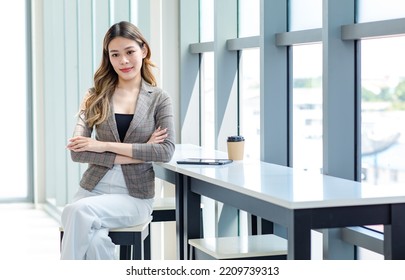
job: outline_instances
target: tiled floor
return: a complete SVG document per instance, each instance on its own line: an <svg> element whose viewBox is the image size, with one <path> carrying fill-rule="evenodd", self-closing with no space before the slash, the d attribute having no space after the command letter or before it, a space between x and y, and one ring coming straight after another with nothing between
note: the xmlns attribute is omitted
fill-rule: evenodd
<svg viewBox="0 0 405 280"><path fill-rule="evenodd" d="M41 209L34 209L32 204L7 204L0 204L0 260L16 261L29 259L34 260L55 260L59 259L59 225L57 221L51 217Z"/></svg>

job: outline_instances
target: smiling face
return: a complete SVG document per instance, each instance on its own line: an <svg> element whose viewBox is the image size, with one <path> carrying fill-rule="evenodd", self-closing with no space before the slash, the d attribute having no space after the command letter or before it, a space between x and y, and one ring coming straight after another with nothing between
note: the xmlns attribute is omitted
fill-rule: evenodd
<svg viewBox="0 0 405 280"><path fill-rule="evenodd" d="M109 60L118 76L120 82L134 80L134 79L139 80L141 79L141 72L142 62L146 55L147 51L145 47L141 47L139 43L136 41L122 37L116 37L109 43L108 48Z"/></svg>

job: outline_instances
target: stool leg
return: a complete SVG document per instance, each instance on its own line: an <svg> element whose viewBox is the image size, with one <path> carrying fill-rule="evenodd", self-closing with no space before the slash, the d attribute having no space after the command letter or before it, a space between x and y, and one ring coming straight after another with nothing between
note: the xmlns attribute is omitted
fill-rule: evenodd
<svg viewBox="0 0 405 280"><path fill-rule="evenodd" d="M141 235L141 233L136 233L135 235L134 233L133 252L133 260L142 260L143 256L144 245L143 242Z"/></svg>
<svg viewBox="0 0 405 280"><path fill-rule="evenodd" d="M149 234L148 234L143 242L144 246L144 260L151 260L151 246L150 229L151 225L150 223L148 227L149 229Z"/></svg>
<svg viewBox="0 0 405 280"><path fill-rule="evenodd" d="M189 260L193 260L194 258L194 247L189 245Z"/></svg>
<svg viewBox="0 0 405 280"><path fill-rule="evenodd" d="M60 233L60 253L62 250L62 242L64 233L62 230Z"/></svg>
<svg viewBox="0 0 405 280"><path fill-rule="evenodd" d="M131 246L125 245L120 245L120 260L130 260L131 258Z"/></svg>

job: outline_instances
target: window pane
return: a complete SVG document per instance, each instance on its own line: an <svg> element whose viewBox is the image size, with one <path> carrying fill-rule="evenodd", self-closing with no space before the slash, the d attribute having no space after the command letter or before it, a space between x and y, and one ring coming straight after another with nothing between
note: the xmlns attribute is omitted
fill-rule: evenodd
<svg viewBox="0 0 405 280"><path fill-rule="evenodd" d="M304 30L308 29L321 28L322 26L322 0L290 0L290 26L289 31Z"/></svg>
<svg viewBox="0 0 405 280"><path fill-rule="evenodd" d="M240 121L240 134L244 136L246 140L245 143L245 158L250 159L260 159L260 49L256 48L252 49L243 50L241 59L240 70L240 91L239 95L240 101L239 111Z"/></svg>
<svg viewBox="0 0 405 280"><path fill-rule="evenodd" d="M405 128L403 124L405 120L405 70L403 66L405 62L405 54L403 50L405 46L405 37L397 37L384 39L362 40L361 45L362 53L361 57L362 109L362 181L383 187L394 185L403 186L405 182L405 163L402 158L405 153ZM374 230L383 231L383 225L371 226Z"/></svg>
<svg viewBox="0 0 405 280"><path fill-rule="evenodd" d="M239 26L238 37L243 37L256 36L260 35L260 0L239 0Z"/></svg>
<svg viewBox="0 0 405 280"><path fill-rule="evenodd" d="M200 0L200 42L209 42L214 41L214 0Z"/></svg>
<svg viewBox="0 0 405 280"><path fill-rule="evenodd" d="M3 7L0 11L0 26L10 26L10 11L13 11L13 19L12 28L3 28L3 32L2 37L8 39L0 45L0 53L4 54L2 60L3 69L1 78L4 102L9 106L2 106L0 113L1 119L11 121L4 121L2 125L2 137L0 139L0 146L3 147L2 152L2 159L0 168L3 185L0 189L0 199L17 198L24 198L28 196L27 189L28 172L27 167L27 109L26 104L27 100L26 96L27 92L26 83L27 79L26 74L26 33L25 0L14 0L6 3L2 2Z"/></svg>
<svg viewBox="0 0 405 280"><path fill-rule="evenodd" d="M403 158L405 151L405 69L402 65L405 65L405 37L396 37L383 39L365 40L361 41L362 57L361 72L362 92L362 180L376 185L386 186L391 185L403 185L405 182L405 162Z"/></svg>
<svg viewBox="0 0 405 280"><path fill-rule="evenodd" d="M323 160L322 154L323 150L322 129L322 44L315 44L313 45L305 45L293 47L293 166L301 169L321 172Z"/></svg>
<svg viewBox="0 0 405 280"><path fill-rule="evenodd" d="M405 0L383 0L385 1L377 0L358 0L358 22L366 22L382 20L401 18L405 17Z"/></svg>
<svg viewBox="0 0 405 280"><path fill-rule="evenodd" d="M215 116L214 81L214 52L207 52L202 55L201 72L201 138L201 145L207 148L211 149L215 149Z"/></svg>

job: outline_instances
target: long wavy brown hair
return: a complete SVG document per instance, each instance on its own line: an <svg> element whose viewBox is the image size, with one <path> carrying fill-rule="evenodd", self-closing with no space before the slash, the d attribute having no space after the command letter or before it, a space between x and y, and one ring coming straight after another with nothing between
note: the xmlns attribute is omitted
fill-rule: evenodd
<svg viewBox="0 0 405 280"><path fill-rule="evenodd" d="M152 68L156 66L150 61L151 53L150 48L148 43L138 28L130 22L122 21L111 26L104 37L103 44L103 50L101 63L94 75L94 87L90 89L87 96L82 104L81 113L84 113L87 124L90 127L96 126L105 121L108 117L110 113L110 99L118 83L118 75L111 64L109 57L109 52L108 47L110 42L117 37L121 37L133 40L137 42L141 48L146 48L147 54L142 63L141 71L141 75L144 80L153 86L156 86L156 80L152 72Z"/></svg>

